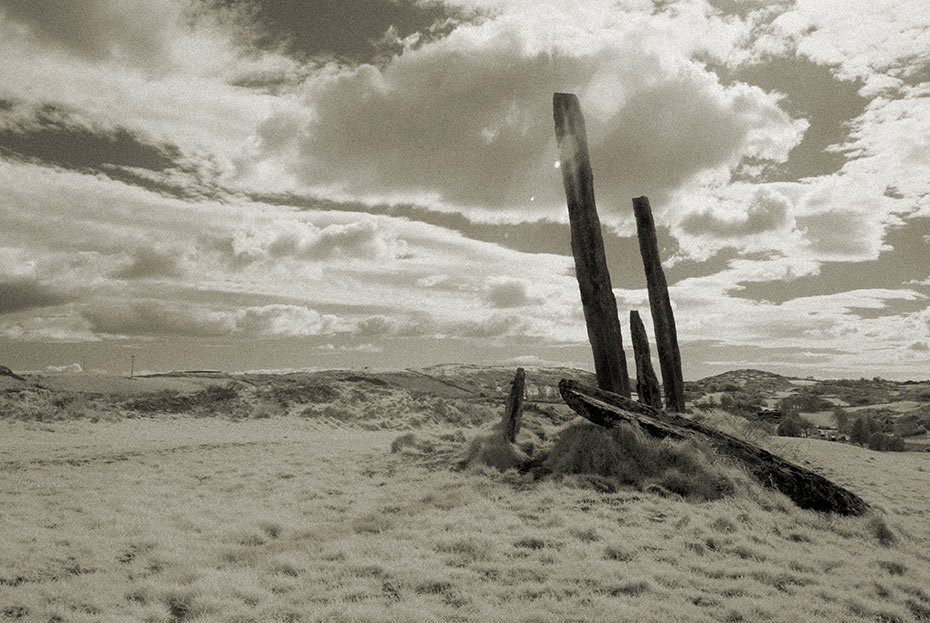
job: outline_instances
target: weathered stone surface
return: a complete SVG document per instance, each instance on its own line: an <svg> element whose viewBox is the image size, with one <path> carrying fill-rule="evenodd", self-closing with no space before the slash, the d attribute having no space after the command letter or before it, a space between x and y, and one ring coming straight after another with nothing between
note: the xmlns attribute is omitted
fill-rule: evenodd
<svg viewBox="0 0 930 623"><path fill-rule="evenodd" d="M607 266L600 224L596 209L592 172L588 153L585 124L577 97L568 93L555 93L553 99L555 130L559 150L562 175L571 226L571 243L589 340L591 344L598 384L603 389L630 396L630 387L616 303Z"/></svg>
<svg viewBox="0 0 930 623"><path fill-rule="evenodd" d="M622 396L564 378L558 386L566 403L578 414L596 424L608 428L620 421L636 424L649 434L658 438L699 439L707 442L719 452L740 462L765 486L782 492L802 508L845 515L861 515L869 508L867 503L855 494L817 474L774 455L754 445L680 416L653 409Z"/></svg>
<svg viewBox="0 0 930 623"><path fill-rule="evenodd" d="M674 317L669 297L667 284L661 264L652 212L647 197L643 196L632 199L637 227L640 249L646 275L650 306L656 336L656 343L664 390L666 408L671 411L684 412L684 386L680 354Z"/></svg>
<svg viewBox="0 0 930 623"><path fill-rule="evenodd" d="M630 310L630 324L631 340L633 345L636 370L636 390L639 402L657 409L662 409L662 401L658 379L654 371L652 364L648 339L646 332L638 311Z"/></svg>
<svg viewBox="0 0 930 623"><path fill-rule="evenodd" d="M522 415L524 399L525 381L525 372L523 368L518 368L515 375L507 401L504 415L502 421L504 436L506 441L514 443L522 425Z"/></svg>

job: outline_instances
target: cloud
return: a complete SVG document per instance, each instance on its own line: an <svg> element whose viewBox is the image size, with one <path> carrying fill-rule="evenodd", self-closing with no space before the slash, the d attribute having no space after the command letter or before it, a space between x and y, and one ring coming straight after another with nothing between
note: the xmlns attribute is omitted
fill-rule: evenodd
<svg viewBox="0 0 930 623"><path fill-rule="evenodd" d="M842 0L799 0L776 18L768 29L771 36L759 39L767 52L783 52L793 47L801 54L818 63L834 66L839 76L845 80L857 79L865 81L863 91L868 94L899 87L911 79L917 79L928 65L925 52L930 44L930 17L920 2L881 0L862 5L855 11L848 11L848 4Z"/></svg>
<svg viewBox="0 0 930 623"><path fill-rule="evenodd" d="M851 121L849 137L846 142L834 148L849 158L842 171L845 176L859 181L876 200L882 196L895 210L916 215L930 215L930 189L927 181L930 177L930 145L925 138L930 132L930 83L926 82L919 86L903 88L897 98L877 97L871 101L863 114Z"/></svg>
<svg viewBox="0 0 930 623"><path fill-rule="evenodd" d="M312 309L303 306L278 304L259 307L252 307L241 311L236 319L236 330L246 335L263 337L328 335L335 332L340 324L337 317L330 315L324 315Z"/></svg>
<svg viewBox="0 0 930 623"><path fill-rule="evenodd" d="M155 300L138 300L115 305L110 302L96 304L85 309L82 314L89 323L93 333L112 336L202 336L213 337L233 334L235 327L235 319L230 313L210 310L193 305Z"/></svg>
<svg viewBox="0 0 930 623"><path fill-rule="evenodd" d="M99 342L103 340L91 331L87 322L78 314L70 309L60 311L56 310L45 313L32 313L28 317L12 316L7 319L0 318L0 337L17 342L49 342L72 343Z"/></svg>
<svg viewBox="0 0 930 623"><path fill-rule="evenodd" d="M599 196L608 197L604 217L612 217L617 202L628 212L628 198L646 193L659 201L686 181L709 171L730 171L745 156L782 161L800 138L806 123L790 119L778 106L779 96L745 84L722 85L713 74L688 58L693 43L676 41L686 24L652 24L647 16L632 13L621 16L606 8L603 14L619 16L609 23L580 24L585 14L527 23L527 14L505 12L479 24L462 25L444 39L405 51L384 66L328 67L304 83L304 112L290 109L270 117L257 131L255 156L287 170L303 188L336 198L425 204L440 210L459 210L476 220L564 219L564 198L559 173L552 168L556 155L551 107L553 91L578 91L586 116ZM569 34L578 34L579 45L568 46Z"/></svg>
<svg viewBox="0 0 930 623"><path fill-rule="evenodd" d="M861 260L874 259L881 249L881 234L884 228L875 226L874 217L854 211L838 209L809 216L798 217L797 222L811 251L820 259Z"/></svg>
<svg viewBox="0 0 930 623"><path fill-rule="evenodd" d="M180 154L175 146L153 144L144 137L122 127L110 127L80 119L79 114L52 105L32 106L24 104L11 105L9 109L0 113L0 144L21 157L38 159L42 161L72 168L99 168L106 164L162 170L175 166Z"/></svg>
<svg viewBox="0 0 930 623"><path fill-rule="evenodd" d="M249 48L239 29L225 22L209 3L196 0L90 0L78 4L42 1L3 0L0 4L0 55L6 60L0 67L0 98L22 110L61 110L72 116L75 123L55 130L45 129L39 145L47 146L68 136L89 147L92 156L108 145L117 148L116 157L139 159L138 145L130 145L135 138L149 148L169 145L189 160L212 160L216 178L228 177L234 171L234 159L257 125L274 110L288 107L286 101L262 92L234 86L238 80L257 75L297 76L301 71L297 62L282 55ZM64 151L77 159L85 157L68 148Z"/></svg>
<svg viewBox="0 0 930 623"><path fill-rule="evenodd" d="M486 295L488 301L492 307L503 308L513 308L540 303L537 299L532 298L527 295L527 285L524 281L505 278L495 278L488 281Z"/></svg>
<svg viewBox="0 0 930 623"><path fill-rule="evenodd" d="M745 211L737 214L718 214L712 209L691 212L682 221L680 225L683 231L692 235L708 235L715 238L738 238L780 230L791 224L789 213L790 205L785 197L763 189L756 192L752 202Z"/></svg>
<svg viewBox="0 0 930 623"><path fill-rule="evenodd" d="M930 352L930 345L926 342L914 342L907 347L909 350L917 352Z"/></svg>
<svg viewBox="0 0 930 623"><path fill-rule="evenodd" d="M684 346L705 338L734 349L775 343L785 353L814 353L844 367L890 365L930 338L921 298L882 280L876 265L887 266L890 227L921 227L915 216L930 214L929 93L926 83L927 19L908 3L879 0L860 12L832 0L745 4L697 0L564 3L560 0L446 0L443 4L365 0L365 6L397 11L398 19L373 11L327 29L322 15L345 15L359 6L328 6L310 15L305 2L89 0L79 8L44 1L0 0L0 259L3 287L19 283L20 290L0 299L0 338L19 342L183 338L253 346L264 338L326 336L337 350L348 339L399 352L425 337L451 338L466 347L528 342L584 352L585 331L569 257L537 252L567 247L549 241L564 232L565 209L550 110L552 91L578 92L585 112L601 219L617 234L632 233L629 197L648 194L677 265L672 294ZM838 108L841 98L823 99L809 93L830 87L828 66L840 79L861 80L863 100ZM807 122L830 118L831 130L805 145L825 158L794 159ZM629 275L616 293L623 306L644 309L645 293ZM636 255L635 238L611 237L613 263ZM550 223L525 230L492 227L500 221ZM848 263L845 282L824 266ZM850 296L800 297L858 287ZM436 25L448 14L482 17ZM798 69L793 81L778 82L777 73ZM748 282L759 296L736 296ZM852 277L871 266L867 284ZM896 282L927 277L907 271ZM781 54L784 62L771 65L766 55ZM794 86L806 80L806 100Z"/></svg>
<svg viewBox="0 0 930 623"><path fill-rule="evenodd" d="M457 337L485 339L527 334L531 328L531 323L527 318L516 314L494 314L482 319L468 320L455 324L448 335Z"/></svg>
<svg viewBox="0 0 930 623"><path fill-rule="evenodd" d="M58 374L75 374L84 372L82 367L78 362L66 365L51 365L46 367L46 372Z"/></svg>
<svg viewBox="0 0 930 623"><path fill-rule="evenodd" d="M124 305L116 305L99 303L84 309L83 314L96 334L113 336L130 337L177 336L204 337L236 336L265 338L272 337L294 337L332 334L338 329L338 320L335 316L325 315L304 306L277 304L237 309L215 309L204 306L156 300L137 300Z"/></svg>
<svg viewBox="0 0 930 623"><path fill-rule="evenodd" d="M273 257L297 256L313 260L362 258L367 259L396 259L405 257L408 252L406 242L398 237L373 218L344 224L333 224L320 228L306 223L295 231L285 233L273 240L267 247L267 253Z"/></svg>
<svg viewBox="0 0 930 623"><path fill-rule="evenodd" d="M390 52L402 50L404 38L421 43L442 35L454 26L455 22L449 10L440 3L400 2L389 0L355 0L350 3L315 0L277 0L273 2L249 0L235 0L223 3L229 18L249 33L255 45L269 50L284 49L287 53L303 58L334 58L345 59L349 62L373 62Z"/></svg>
<svg viewBox="0 0 930 623"><path fill-rule="evenodd" d="M59 305L72 300L71 296L42 284L36 280L26 279L17 279L10 281L0 281L0 314L8 314L32 309Z"/></svg>
<svg viewBox="0 0 930 623"><path fill-rule="evenodd" d="M672 233L679 242L679 258L705 261L725 248L733 248L747 258L753 254L780 255L802 261L862 261L878 259L880 253L889 249L885 242L887 229L904 225L898 214L908 212L908 201L887 196L880 181L844 170L840 173L792 182L753 183L737 182L715 187L690 187L678 195L668 210Z"/></svg>
<svg viewBox="0 0 930 623"><path fill-rule="evenodd" d="M467 238L462 233L410 219L340 210L297 209L234 198L222 203L210 200L184 201L100 176L18 162L0 163L0 229L6 233L0 255L8 265L22 267L14 279L30 279L57 291L80 292L82 302L71 325L54 328L56 336L83 339L119 336L238 336L330 331L328 320L283 309L240 317L240 310L271 304L291 305L341 317L340 330L358 329L394 336L455 334L462 323L469 334L477 330L467 322L487 317L490 294L500 306L521 303L520 285L533 275L532 296L524 289L533 335L554 334L577 290L567 270L572 260L558 255L522 252ZM8 334L37 339L55 327L48 325L10 328ZM378 314L384 318L379 331L376 323L360 324Z"/></svg>
<svg viewBox="0 0 930 623"><path fill-rule="evenodd" d="M139 250L134 254L131 263L113 274L113 278L126 280L145 279L165 277L179 277L183 275L177 255L171 252L150 248L144 248Z"/></svg>
<svg viewBox="0 0 930 623"><path fill-rule="evenodd" d="M150 67L159 63L171 53L170 31L181 21L183 14L181 3L140 0L85 0L80 3L62 3L55 0L3 0L0 6L6 17L28 28L31 35L44 43L95 61L109 59L119 60Z"/></svg>
<svg viewBox="0 0 930 623"><path fill-rule="evenodd" d="M315 350L324 354L364 353L369 353L371 354L384 352L384 348L370 343L354 345L336 345L328 343L316 348Z"/></svg>

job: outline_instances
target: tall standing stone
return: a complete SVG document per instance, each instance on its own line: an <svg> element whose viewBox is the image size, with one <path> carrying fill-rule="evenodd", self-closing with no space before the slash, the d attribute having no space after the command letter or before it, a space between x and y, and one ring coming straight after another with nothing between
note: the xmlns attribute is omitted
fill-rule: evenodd
<svg viewBox="0 0 930 623"><path fill-rule="evenodd" d="M577 97L569 93L555 93L553 99L555 130L560 157L560 165L567 202L571 231L571 244L589 340L592 348L598 386L602 389L630 397L630 387L617 308L607 266L600 224L596 209L592 172L588 153L585 124Z"/></svg>
<svg viewBox="0 0 930 623"><path fill-rule="evenodd" d="M654 221L648 198L643 196L632 199L637 228L640 249L646 276L651 311L656 337L657 352L659 359L667 411L684 412L684 387L680 355L673 312L669 298L667 284L661 264Z"/></svg>
<svg viewBox="0 0 930 623"><path fill-rule="evenodd" d="M511 443L514 443L522 425L522 416L525 387L525 372L522 367L517 369L507 401L504 415L502 421L505 440Z"/></svg>
<svg viewBox="0 0 930 623"><path fill-rule="evenodd" d="M639 402L656 409L662 410L662 401L658 379L652 365L648 337L638 311L630 310L630 324L631 340L633 345L636 370L636 390Z"/></svg>

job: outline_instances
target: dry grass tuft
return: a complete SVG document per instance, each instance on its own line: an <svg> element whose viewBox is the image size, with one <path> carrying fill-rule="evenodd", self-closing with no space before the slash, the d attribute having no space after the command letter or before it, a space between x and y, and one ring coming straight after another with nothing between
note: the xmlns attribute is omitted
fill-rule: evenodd
<svg viewBox="0 0 930 623"><path fill-rule="evenodd" d="M703 409L695 409L693 419L705 425L732 436L757 445L764 446L772 437L772 431L762 423L733 414L718 408L707 408Z"/></svg>
<svg viewBox="0 0 930 623"><path fill-rule="evenodd" d="M518 446L510 443L505 439L501 426L497 425L491 429L490 433L474 438L469 447L464 462L468 465L486 465L502 471L519 468L527 463L530 457Z"/></svg>
<svg viewBox="0 0 930 623"><path fill-rule="evenodd" d="M716 500L735 491L735 480L722 466L713 464L708 460L706 451L692 443L674 443L652 439L635 427L624 424L612 429L606 429L586 423L571 426L563 431L554 445L547 459L547 466L555 474L592 474L616 480L620 484L645 488L655 484L663 490L696 500Z"/></svg>
<svg viewBox="0 0 930 623"><path fill-rule="evenodd" d="M391 452L395 453L407 451L419 453L429 453L433 451L435 446L431 441L422 438L413 433L407 433L395 438L391 445Z"/></svg>

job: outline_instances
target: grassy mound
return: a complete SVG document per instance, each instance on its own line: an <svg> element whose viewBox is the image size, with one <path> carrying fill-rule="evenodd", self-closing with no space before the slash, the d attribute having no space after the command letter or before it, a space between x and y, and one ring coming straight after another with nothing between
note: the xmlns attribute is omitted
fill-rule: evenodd
<svg viewBox="0 0 930 623"><path fill-rule="evenodd" d="M571 425L563 431L553 446L546 461L546 466L554 474L590 474L614 480L621 485L632 485L642 489L659 487L687 498L698 500L714 500L735 492L735 473L709 461L708 451L691 442L677 443L653 439L634 426L624 424L612 429L606 429L587 423Z"/></svg>

